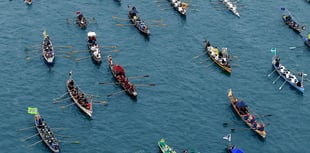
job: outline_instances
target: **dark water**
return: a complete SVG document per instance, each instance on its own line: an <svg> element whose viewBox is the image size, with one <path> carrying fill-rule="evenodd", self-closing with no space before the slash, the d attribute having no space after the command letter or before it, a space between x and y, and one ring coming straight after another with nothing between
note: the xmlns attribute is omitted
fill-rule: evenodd
<svg viewBox="0 0 310 153"><path fill-rule="evenodd" d="M296 152L308 152L310 135L309 126L310 119L309 106L309 82L305 82L305 93L301 94L287 84L282 90L278 90L283 81L279 79L275 85L271 83L278 76L266 77L272 70L270 48L276 47L282 63L292 71L310 73L308 66L310 54L309 49L305 47L300 36L287 27L281 19L281 7L286 7L303 25L309 25L310 5L305 0L255 1L239 1L240 20L220 4L204 0L189 1L190 9L186 18L181 17L165 0L151 1L134 1L124 0L120 3L112 0L80 1L45 1L35 0L30 8L21 1L13 0L4 0L0 3L1 11L0 63L2 67L0 96L2 100L0 134L2 140L0 144L1 152L48 152L48 148L41 143L29 148L32 143L40 140L38 136L22 143L20 139L36 134L35 128L17 133L16 129L33 126L33 116L27 113L27 106L38 107L40 113L52 128L68 128L64 130L54 130L55 135L65 135L73 138L57 137L63 141L68 141L60 144L62 152L74 152L137 153L160 152L156 144L162 137L179 152L186 148L193 148L201 152L224 152L227 142L221 138L229 133L231 128L240 128L232 133L232 142L246 152L255 153L266 152L270 153L279 152L287 153ZM128 76L151 75L147 78L132 78L131 82L138 84L156 83L155 87L138 87L138 97L136 102L123 93L109 97L105 95L119 91L120 87L116 85L99 85L98 82L114 82L105 60L100 66L94 65L89 57L78 62L74 59L88 56L87 52L73 54L71 58L61 57L67 52L75 50L86 50L86 36L88 31L95 31L100 45L117 45L120 53L112 53L114 62L124 65ZM64 94L66 90L65 86L69 70L73 70L73 77L83 91L99 96L94 100L108 100L109 106L94 105L93 119L91 121L73 105L63 109L59 108L72 102L68 100L52 105L53 99ZM272 113L272 116L262 118L267 125L267 139L262 141L253 131L241 129L247 127L243 124L239 124L223 127L224 122L240 121L231 108L227 94L229 88L233 89L234 95L247 102L253 112L263 115ZM196 59L192 58L203 53L203 39L209 39L211 43L219 47L227 47L232 56L233 73L229 76L209 61L200 63L209 58L205 55ZM157 22L148 22L152 34L148 40L132 26L118 26L114 24L129 24L128 20L112 19L112 15L127 19L127 4L136 6L143 20L161 20L169 26L156 26ZM74 46L70 48L57 48L56 64L52 67L48 67L38 53L28 53L24 49L32 45L41 45L43 29L46 29L55 46ZM81 11L87 18L95 18L85 30L81 30L73 22L77 11ZM70 141L79 141L81 144L71 144ZM291 46L298 47L290 51ZM108 54L104 53L104 59Z"/></svg>

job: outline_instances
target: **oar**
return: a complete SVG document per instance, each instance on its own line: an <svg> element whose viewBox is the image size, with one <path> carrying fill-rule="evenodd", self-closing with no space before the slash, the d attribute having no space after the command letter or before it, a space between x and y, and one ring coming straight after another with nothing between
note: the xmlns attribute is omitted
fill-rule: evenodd
<svg viewBox="0 0 310 153"><path fill-rule="evenodd" d="M125 20L129 20L131 19L117 17L116 16L112 16L113 19Z"/></svg>
<svg viewBox="0 0 310 153"><path fill-rule="evenodd" d="M29 147L35 146L37 144L43 141L41 140L38 141L28 146Z"/></svg>
<svg viewBox="0 0 310 153"><path fill-rule="evenodd" d="M87 56L85 57L77 58L74 60L78 61L84 59L90 58L92 56Z"/></svg>
<svg viewBox="0 0 310 153"><path fill-rule="evenodd" d="M108 97L121 93L125 91L126 90L123 90L113 93L107 95L107 97Z"/></svg>
<svg viewBox="0 0 310 153"><path fill-rule="evenodd" d="M76 103L70 103L70 104L59 107L63 109L74 104Z"/></svg>
<svg viewBox="0 0 310 153"><path fill-rule="evenodd" d="M101 52L103 53L116 52L119 52L119 50L115 49L117 50L104 51Z"/></svg>
<svg viewBox="0 0 310 153"><path fill-rule="evenodd" d="M240 123L234 122L225 122L224 121L223 126L233 125L238 124L243 124L241 121Z"/></svg>
<svg viewBox="0 0 310 153"><path fill-rule="evenodd" d="M288 48L291 50L298 48L305 47L304 44L303 46L291 47Z"/></svg>
<svg viewBox="0 0 310 153"><path fill-rule="evenodd" d="M71 51L67 52L67 54L71 54L83 52L89 52L89 50L83 50L79 51Z"/></svg>
<svg viewBox="0 0 310 153"><path fill-rule="evenodd" d="M205 60L198 63L200 63L201 64L208 61L208 59Z"/></svg>
<svg viewBox="0 0 310 153"><path fill-rule="evenodd" d="M268 73L268 77L270 77L272 73L273 74L276 70L275 68L269 75Z"/></svg>
<svg viewBox="0 0 310 153"><path fill-rule="evenodd" d="M120 84L116 82L117 83L111 82L97 82L100 84Z"/></svg>
<svg viewBox="0 0 310 153"><path fill-rule="evenodd" d="M22 142L26 141L38 135L40 133L37 133L33 135L23 139L21 139Z"/></svg>
<svg viewBox="0 0 310 153"><path fill-rule="evenodd" d="M133 84L136 86L155 86L157 84Z"/></svg>
<svg viewBox="0 0 310 153"><path fill-rule="evenodd" d="M131 76L127 78L142 78L149 77L149 75L145 75L143 76Z"/></svg>
<svg viewBox="0 0 310 153"><path fill-rule="evenodd" d="M280 85L279 89L280 91L286 82L286 79L281 86Z"/></svg>
<svg viewBox="0 0 310 153"><path fill-rule="evenodd" d="M205 67L207 68L213 64L214 62L212 61L213 62L209 64Z"/></svg>
<svg viewBox="0 0 310 153"><path fill-rule="evenodd" d="M163 22L163 20L143 20L146 22Z"/></svg>
<svg viewBox="0 0 310 153"><path fill-rule="evenodd" d="M99 104L108 105L108 102L106 101L91 101L95 104Z"/></svg>
<svg viewBox="0 0 310 153"><path fill-rule="evenodd" d="M231 131L240 130L250 130L254 128L249 128L251 127L247 128L231 128Z"/></svg>
<svg viewBox="0 0 310 153"><path fill-rule="evenodd" d="M65 130L69 128L67 128L50 128L53 130Z"/></svg>
<svg viewBox="0 0 310 153"><path fill-rule="evenodd" d="M56 55L56 57L60 57L71 58L71 56L69 55Z"/></svg>
<svg viewBox="0 0 310 153"><path fill-rule="evenodd" d="M271 83L275 84L276 82L281 76L280 75Z"/></svg>
<svg viewBox="0 0 310 153"><path fill-rule="evenodd" d="M154 26L167 26L167 24L149 24L147 25Z"/></svg>
<svg viewBox="0 0 310 153"><path fill-rule="evenodd" d="M64 94L58 97L53 99L54 100L60 99L61 98L68 94L68 92L65 92Z"/></svg>
<svg viewBox="0 0 310 153"><path fill-rule="evenodd" d="M22 131L34 128L35 127L37 126L30 126L32 127L21 128L23 129L19 129L16 131Z"/></svg>
<svg viewBox="0 0 310 153"><path fill-rule="evenodd" d="M113 45L111 46L100 46L100 48L117 48L117 46Z"/></svg>
<svg viewBox="0 0 310 153"><path fill-rule="evenodd" d="M131 26L136 24L114 24L117 26Z"/></svg>
<svg viewBox="0 0 310 153"><path fill-rule="evenodd" d="M264 114L266 115L261 115L261 117L263 117L268 116L268 117L273 115L271 114Z"/></svg>
<svg viewBox="0 0 310 153"><path fill-rule="evenodd" d="M38 54L38 55L31 57L26 57L25 60L31 60L31 59L40 55L42 54Z"/></svg>
<svg viewBox="0 0 310 153"><path fill-rule="evenodd" d="M55 48L72 48L72 46L70 45L66 46L52 46Z"/></svg>
<svg viewBox="0 0 310 153"><path fill-rule="evenodd" d="M69 143L76 144L80 144L80 142L78 141L60 141L58 142L65 143Z"/></svg>
<svg viewBox="0 0 310 153"><path fill-rule="evenodd" d="M57 103L62 102L71 98L72 97L69 97L64 99L58 100L53 101L53 104Z"/></svg>
<svg viewBox="0 0 310 153"><path fill-rule="evenodd" d="M198 55L194 57L193 58L193 59L197 59L197 58L206 54L208 52L204 52L203 54Z"/></svg>

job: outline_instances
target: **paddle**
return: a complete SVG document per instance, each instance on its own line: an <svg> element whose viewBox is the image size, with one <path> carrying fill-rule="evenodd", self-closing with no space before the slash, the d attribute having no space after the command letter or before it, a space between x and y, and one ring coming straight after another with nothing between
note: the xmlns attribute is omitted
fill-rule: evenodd
<svg viewBox="0 0 310 153"><path fill-rule="evenodd" d="M118 91L114 93L108 94L107 97L108 97L121 93L125 91L126 90L120 90L122 91Z"/></svg>
<svg viewBox="0 0 310 153"><path fill-rule="evenodd" d="M38 135L40 133L37 133L33 135L23 139L21 139L22 142L26 141Z"/></svg>
<svg viewBox="0 0 310 153"><path fill-rule="evenodd" d="M21 128L23 129L19 129L16 131L22 131L34 128L35 127L37 126L30 126L32 127Z"/></svg>
<svg viewBox="0 0 310 153"><path fill-rule="evenodd" d="M56 100L51 103L55 104L61 102L62 102L71 98L72 97L69 97L64 99L58 100Z"/></svg>
<svg viewBox="0 0 310 153"><path fill-rule="evenodd" d="M142 78L149 77L149 75L145 75L143 76L131 76L127 78Z"/></svg>
<svg viewBox="0 0 310 153"><path fill-rule="evenodd" d="M76 58L75 61L80 61L78 60L86 59L91 57L91 55L89 56L78 58Z"/></svg>
<svg viewBox="0 0 310 153"><path fill-rule="evenodd" d="M155 86L157 84L133 84L136 86Z"/></svg>
<svg viewBox="0 0 310 153"><path fill-rule="evenodd" d="M59 107L63 109L74 104L76 103L70 103L70 104Z"/></svg>
<svg viewBox="0 0 310 153"><path fill-rule="evenodd" d="M29 147L35 146L37 144L43 141L41 140L38 141L28 146Z"/></svg>

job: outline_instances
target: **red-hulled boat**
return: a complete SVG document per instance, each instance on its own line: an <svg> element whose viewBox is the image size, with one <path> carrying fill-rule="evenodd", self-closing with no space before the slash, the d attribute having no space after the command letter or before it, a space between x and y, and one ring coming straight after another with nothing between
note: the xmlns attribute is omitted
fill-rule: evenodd
<svg viewBox="0 0 310 153"><path fill-rule="evenodd" d="M110 69L112 74L117 81L118 83L130 96L135 97L138 95L136 89L134 85L130 83L127 77L126 77L124 68L121 65L113 64L112 57L111 55L108 55L107 58Z"/></svg>

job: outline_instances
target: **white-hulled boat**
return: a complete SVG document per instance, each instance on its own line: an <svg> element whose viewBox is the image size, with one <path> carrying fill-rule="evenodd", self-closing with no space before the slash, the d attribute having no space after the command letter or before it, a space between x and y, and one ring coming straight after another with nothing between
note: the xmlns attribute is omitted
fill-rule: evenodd
<svg viewBox="0 0 310 153"><path fill-rule="evenodd" d="M24 0L24 4L25 3L29 5L33 4L32 3L32 0Z"/></svg>
<svg viewBox="0 0 310 153"><path fill-rule="evenodd" d="M88 32L87 36L88 38L88 48L90 53L92 57L92 58L96 64L101 64L102 60L101 57L101 53L99 47L98 43L97 45L96 33L94 32Z"/></svg>
<svg viewBox="0 0 310 153"><path fill-rule="evenodd" d="M237 16L240 17L240 15L237 9L237 6L234 4L232 4L234 3L229 0L222 0L222 3L232 12Z"/></svg>
<svg viewBox="0 0 310 153"><path fill-rule="evenodd" d="M55 55L55 51L51 40L49 36L47 35L45 30L44 29L43 36L44 38L42 44L42 55L45 60L47 64L54 64Z"/></svg>
<svg viewBox="0 0 310 153"><path fill-rule="evenodd" d="M186 15L187 11L188 4L184 2L182 2L179 0L169 0L171 4L175 9L176 10L181 14L184 15Z"/></svg>

